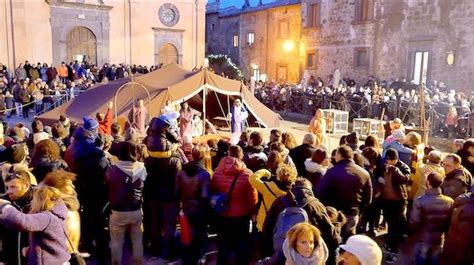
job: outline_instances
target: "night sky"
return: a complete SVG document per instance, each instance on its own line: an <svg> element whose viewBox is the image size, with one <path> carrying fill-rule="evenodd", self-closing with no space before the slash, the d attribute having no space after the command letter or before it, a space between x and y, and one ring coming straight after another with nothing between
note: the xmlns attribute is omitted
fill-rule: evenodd
<svg viewBox="0 0 474 265"><path fill-rule="evenodd" d="M235 6L239 8L241 8L244 2L244 0L221 0L221 7ZM258 0L250 0L250 4L253 6L255 6L258 4ZM264 5L266 3L274 2L276 0L263 0ZM208 0L208 2L215 2L215 0Z"/></svg>

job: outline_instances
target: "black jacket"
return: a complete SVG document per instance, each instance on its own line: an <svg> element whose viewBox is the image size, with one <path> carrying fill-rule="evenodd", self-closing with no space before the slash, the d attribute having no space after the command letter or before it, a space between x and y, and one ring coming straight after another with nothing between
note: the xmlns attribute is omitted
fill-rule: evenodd
<svg viewBox="0 0 474 265"><path fill-rule="evenodd" d="M178 153L173 151L173 146L169 139L169 126L159 119L153 118L147 132L147 136L144 141L148 150L150 150L150 156L145 159L145 166L148 173L148 176L145 182L144 196L149 199L159 201L163 203L172 202L178 202L177 189L177 182L176 180L178 171L181 169L181 161ZM171 151L169 156L162 156L154 152L162 152L165 151Z"/></svg>
<svg viewBox="0 0 474 265"><path fill-rule="evenodd" d="M296 167L299 176L305 176L305 167L304 163L306 159L311 157L315 151L315 147L309 144L302 144L292 149L289 154L293 161Z"/></svg>
<svg viewBox="0 0 474 265"><path fill-rule="evenodd" d="M403 200L407 200L408 196L408 186L411 185L411 181L410 176L411 172L409 166L400 160L399 160L395 166L388 165L385 161L383 163L376 175L383 178L385 183L380 183L379 181L381 192L381 198L385 200L398 201Z"/></svg>
<svg viewBox="0 0 474 265"><path fill-rule="evenodd" d="M187 214L196 212L197 211L204 213L208 210L208 206L210 195L210 180L211 180L209 172L203 167L202 163L193 161L183 166L183 168L178 174L178 192L179 198L182 204L183 211Z"/></svg>
<svg viewBox="0 0 474 265"><path fill-rule="evenodd" d="M358 215L360 207L367 207L371 202L373 189L369 173L363 168L357 165L351 160L341 160L328 170L316 189L316 196L327 206L332 206L346 214L353 215Z"/></svg>
<svg viewBox="0 0 474 265"><path fill-rule="evenodd" d="M46 157L41 157L40 159L34 160L31 161L30 166L31 167L33 168L32 173L36 178L38 183L42 181L46 176L49 173L58 169L69 170L69 169L65 161L61 159L55 160L50 159L52 158Z"/></svg>

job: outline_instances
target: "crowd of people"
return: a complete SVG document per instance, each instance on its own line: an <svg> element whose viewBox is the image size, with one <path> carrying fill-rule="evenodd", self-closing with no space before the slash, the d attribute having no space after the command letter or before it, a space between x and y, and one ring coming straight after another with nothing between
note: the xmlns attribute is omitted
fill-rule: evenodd
<svg viewBox="0 0 474 265"><path fill-rule="evenodd" d="M25 63L21 63L16 69L9 70L6 66L0 63L0 117L11 117L11 115L21 116L28 118L31 112L38 114L56 107L73 98L78 94L86 90L97 83L104 83L129 76L133 74L145 74L160 68L160 65L150 67L138 65L129 66L124 64L112 65L106 63L100 68L93 64L86 62L81 63L77 61L68 63L63 62L57 67L44 63L30 64L27 60Z"/></svg>
<svg viewBox="0 0 474 265"><path fill-rule="evenodd" d="M256 97L274 110L296 112L300 112L311 115L318 108L331 108L349 111L352 118L371 118L389 120L399 117L407 124L419 125L419 105L420 99L419 86L404 79L393 79L386 81L378 81L372 76L365 84L357 84L354 80L330 77L326 84L321 77L316 78L312 76L307 80L298 85L280 84L276 82L266 82L260 81L256 82L254 92ZM449 88L443 82L434 81L425 88L426 118L431 117L432 128L435 133L449 138L456 135L462 137L473 136L474 132L473 95L466 94ZM302 102L301 98L306 98Z"/></svg>
<svg viewBox="0 0 474 265"><path fill-rule="evenodd" d="M415 238L416 264L472 264L473 228L474 197L472 183L474 156L474 139L455 140L452 153L445 154L429 146L421 148L421 136L414 132L404 133L403 123L398 119L388 123L382 146L377 136L370 135L360 147L357 132L341 137L339 147L329 151L324 128L324 118L317 114L302 142L298 143L292 133L273 128L266 142L261 132L247 130L244 125L233 125L240 134L236 144L214 133L204 141L195 140L192 110L185 102L178 113L172 106L165 107L162 114L145 124L143 103L138 102L131 111L125 128L110 119L111 102L106 113L97 113L96 118L84 117L81 125L62 115L50 128L35 118L31 125L32 132L20 124L11 128L5 122L1 127L0 150L1 170L0 193L6 192L0 201L0 263L13 264L64 264L73 259L92 258L100 264L143 264L145 256L171 263L179 259L185 264L205 264L207 251L212 244L211 234L216 234L217 264L347 264L380 265L383 253L385 262L395 262L401 246L410 238ZM237 100L232 111L236 124L245 120L245 110ZM387 233L381 248L373 239L386 229Z"/></svg>

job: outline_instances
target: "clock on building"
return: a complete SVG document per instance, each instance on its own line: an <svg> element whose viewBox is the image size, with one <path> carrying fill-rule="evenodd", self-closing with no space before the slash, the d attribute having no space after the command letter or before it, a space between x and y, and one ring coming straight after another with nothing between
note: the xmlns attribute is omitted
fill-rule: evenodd
<svg viewBox="0 0 474 265"><path fill-rule="evenodd" d="M172 4L168 3L166 3L161 6L159 10L159 18L162 23L166 26L171 27L177 24L179 20L179 12L176 6Z"/></svg>

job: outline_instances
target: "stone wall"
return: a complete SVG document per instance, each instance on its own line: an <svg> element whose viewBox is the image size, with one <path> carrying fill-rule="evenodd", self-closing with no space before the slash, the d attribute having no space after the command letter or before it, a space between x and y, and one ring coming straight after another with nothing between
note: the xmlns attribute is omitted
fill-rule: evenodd
<svg viewBox="0 0 474 265"><path fill-rule="evenodd" d="M240 24L239 15L235 15L221 16L217 13L211 14L206 14L206 54L225 54L229 56L234 63L239 64L239 58L240 42L238 47L233 47L233 35L239 35L239 30Z"/></svg>
<svg viewBox="0 0 474 265"><path fill-rule="evenodd" d="M365 81L370 74L381 79L402 78L413 79L414 63L414 52L419 51L429 51L429 67L427 75L428 83L434 80L442 81L452 88L471 92L473 86L467 87L474 82L474 30L471 26L474 22L474 2L469 0L373 0L373 20L361 22L355 22L356 0L323 1L319 0L302 0L302 21L307 17L306 11L311 3L321 3L321 28L303 28L302 40L307 50L317 50L319 55L317 68L308 69L311 74L327 79L329 74L333 73L336 68L340 69L343 76L352 78L359 82ZM356 67L356 50L362 48L368 48L370 56L370 63L368 67ZM447 57L449 53L453 53L456 61L451 66L447 64Z"/></svg>
<svg viewBox="0 0 474 265"><path fill-rule="evenodd" d="M288 81L294 83L299 81L300 69L299 57L300 47L301 25L301 9L299 5L291 5L287 6L276 7L254 12L244 12L240 17L240 34L241 38L240 61L241 68L246 76L252 75L254 66L259 68L261 74L266 74L268 80L281 81ZM250 45L247 43L248 34L252 32L255 33L255 42ZM290 50L284 50L284 42L291 42L294 47Z"/></svg>

